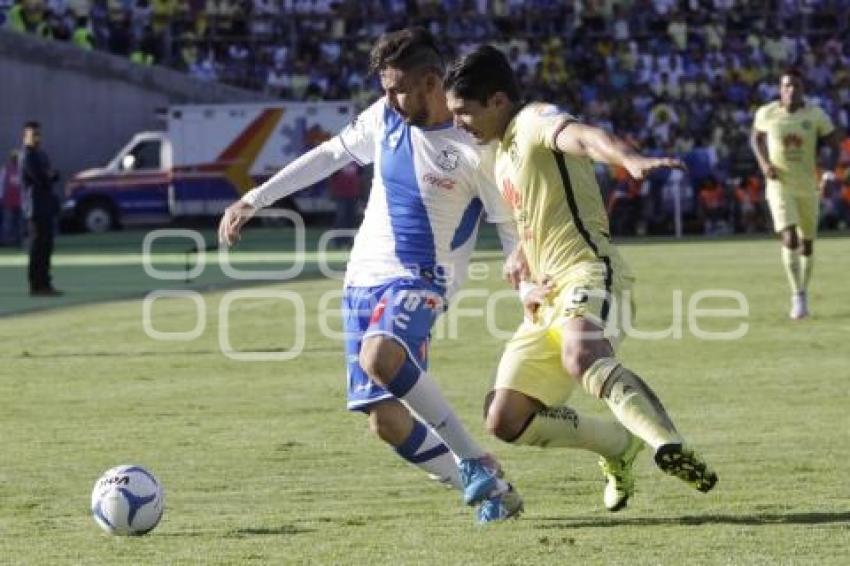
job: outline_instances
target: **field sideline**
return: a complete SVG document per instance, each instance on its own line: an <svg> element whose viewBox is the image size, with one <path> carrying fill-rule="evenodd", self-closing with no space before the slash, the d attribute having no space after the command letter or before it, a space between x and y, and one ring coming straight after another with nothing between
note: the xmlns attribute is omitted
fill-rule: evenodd
<svg viewBox="0 0 850 566"><path fill-rule="evenodd" d="M669 328L680 290L685 313L681 339L625 340L620 357L654 386L680 428L718 470L721 483L706 496L657 471L644 451L638 465L637 493L626 511L612 515L601 506L602 479L590 453L513 447L486 438L480 421L481 399L488 388L504 340L485 331L485 324L508 332L519 319L518 303L505 299L482 321L489 292L503 289L491 233L478 262L489 267L489 278L469 282L457 316L445 318L432 349L431 368L464 420L487 447L495 451L527 502L522 519L485 528L477 527L457 494L434 484L369 437L363 417L345 412L343 359L339 342L323 335L321 328L339 329L338 317L316 315L323 297L341 284L321 277L311 254L302 278L283 285L252 281L245 297L212 259L199 279L161 284L144 275L136 233L61 241L55 270L57 286L72 292L49 311L24 296L20 254L0 252L0 412L0 563L21 564L752 564L846 564L850 553L850 491L845 466L850 454L850 413L847 409L850 315L847 280L850 237L820 239L811 300L814 318L797 323L787 320L788 294L775 240L633 243L621 249L637 275L638 329ZM166 511L161 525L147 538L113 538L101 533L89 516L89 491L102 470L123 463L141 463L156 473L166 488ZM749 315L701 322L702 330L727 331L747 323L747 335L736 341L698 340L687 321L688 303L697 291L736 290L746 298ZM187 299L160 299L151 305L149 322L159 332L186 332L196 327L201 306L206 319L199 336L189 341L154 340L143 330L143 296L161 287L203 292L200 306ZM236 260L242 268L270 265L266 252L280 242L274 232L259 231L247 237ZM286 354L302 334L304 351L290 362L237 361L221 353L222 335L234 350L269 357ZM154 263L163 269L183 270L185 242L157 252ZM291 291L304 299L305 324L297 324L293 305L268 295ZM572 404L602 414L604 407L577 391ZM707 299L700 307L731 308L730 300ZM221 301L235 300L223 324ZM284 252L273 259L284 264L293 258ZM345 257L337 253L331 263L339 268Z"/></svg>

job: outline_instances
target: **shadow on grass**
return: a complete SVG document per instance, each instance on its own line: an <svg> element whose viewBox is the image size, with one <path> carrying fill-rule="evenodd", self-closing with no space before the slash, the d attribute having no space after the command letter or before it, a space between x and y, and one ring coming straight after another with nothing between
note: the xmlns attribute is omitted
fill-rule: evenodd
<svg viewBox="0 0 850 566"><path fill-rule="evenodd" d="M310 529L289 524L285 524L277 527L267 528L247 528L235 529L227 533L226 537L231 538L243 538L255 536L274 536L293 535L314 532L316 529Z"/></svg>
<svg viewBox="0 0 850 566"><path fill-rule="evenodd" d="M756 526L785 524L802 525L809 525L843 523L850 523L850 511L829 513L825 512L791 513L760 513L745 515L710 515L657 518L648 518L644 517L615 519L574 519L559 517L545 517L532 519L538 528L549 529L585 527L660 526L668 525L697 526L708 524L723 524Z"/></svg>

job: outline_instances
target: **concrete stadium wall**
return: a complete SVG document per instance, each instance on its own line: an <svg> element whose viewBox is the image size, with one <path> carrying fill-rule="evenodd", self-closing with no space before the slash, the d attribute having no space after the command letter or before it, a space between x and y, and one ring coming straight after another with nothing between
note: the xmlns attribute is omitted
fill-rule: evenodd
<svg viewBox="0 0 850 566"><path fill-rule="evenodd" d="M138 131L163 129L155 113L173 103L253 102L265 99L261 94L216 83L212 84L195 80L185 74L162 68L136 65L123 58L104 53L84 51L69 44L44 40L0 29L0 155L4 160L9 151L20 146L22 124L28 120L38 120L43 126L44 147L64 180L78 170L102 165Z"/></svg>

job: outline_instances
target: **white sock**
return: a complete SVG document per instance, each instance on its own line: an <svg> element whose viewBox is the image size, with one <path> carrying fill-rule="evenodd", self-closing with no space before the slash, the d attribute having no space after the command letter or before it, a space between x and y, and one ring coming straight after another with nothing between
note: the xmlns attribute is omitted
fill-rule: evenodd
<svg viewBox="0 0 850 566"><path fill-rule="evenodd" d="M483 457L484 452L467 432L443 396L436 382L427 372L422 371L408 359L394 379L387 385L387 389L430 426L458 457L463 459Z"/></svg>
<svg viewBox="0 0 850 566"><path fill-rule="evenodd" d="M448 483L457 489L462 489L456 457L452 453L444 442L429 428L419 420L414 419L413 427L409 436L402 445L395 448L396 452L404 459L431 474L439 476L443 482Z"/></svg>

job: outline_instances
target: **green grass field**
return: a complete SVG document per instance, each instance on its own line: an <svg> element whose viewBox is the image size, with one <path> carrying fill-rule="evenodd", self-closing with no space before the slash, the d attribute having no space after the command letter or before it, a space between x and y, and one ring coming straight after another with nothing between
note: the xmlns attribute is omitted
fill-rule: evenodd
<svg viewBox="0 0 850 566"><path fill-rule="evenodd" d="M657 471L645 452L638 463L638 489L627 510L611 515L601 506L602 479L590 453L513 447L485 437L479 412L500 353L502 339L485 331L485 320L471 312L441 323L430 366L464 420L487 447L495 451L526 500L526 514L519 520L480 529L457 494L436 485L369 436L363 416L345 412L342 345L319 330L339 328L338 316L317 316L322 295L339 288L339 282L316 277L317 265L308 263L305 276L288 284L250 283L250 292L294 291L303 298L307 316L299 325L293 305L276 298L244 297L231 304L225 329L218 307L239 288L213 261L196 281L155 282L143 273L140 257L142 233L62 239L56 257L55 284L70 293L56 302L26 298L23 257L5 250L0 258L0 564L57 564L847 564L850 560L850 489L845 466L850 456L850 412L847 408L850 353L850 305L847 282L850 238L821 239L811 299L814 318L796 323L787 320L788 293L773 240L636 243L621 248L638 276L639 329L670 327L675 290L681 290L685 308L696 291L732 288L747 297L749 315L706 322L703 329L721 332L748 323L746 337L735 341L698 340L685 322L681 339L624 342L620 357L654 386L681 430L717 468L721 483L706 496ZM139 538L108 537L89 517L89 490L103 470L122 463L141 463L156 473L166 488L167 508L162 523L151 535ZM206 317L200 336L188 341L153 340L143 328L143 296L157 287L200 291ZM251 231L235 257L241 268L285 265L293 254L265 252L288 245L276 231ZM197 326L197 305L187 298L160 299L150 307L150 323L158 332L187 332ZM484 310L484 290L500 290L498 254L490 249L478 257L493 275L465 286L476 291L455 307ZM304 352L291 361L237 361L221 353L222 328L233 350L267 356L282 355L304 335ZM186 242L165 242L155 252L155 266L181 272ZM518 304L505 299L488 320L506 332L519 320ZM571 404L603 414L605 407L578 391ZM706 300L701 307L731 308L730 301Z"/></svg>

